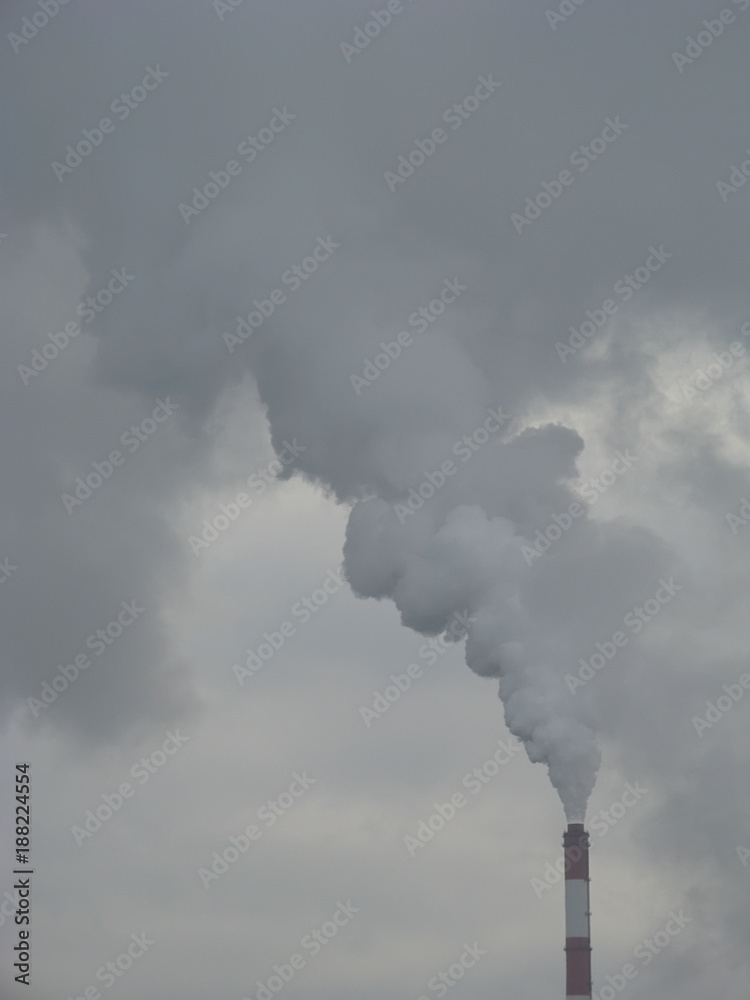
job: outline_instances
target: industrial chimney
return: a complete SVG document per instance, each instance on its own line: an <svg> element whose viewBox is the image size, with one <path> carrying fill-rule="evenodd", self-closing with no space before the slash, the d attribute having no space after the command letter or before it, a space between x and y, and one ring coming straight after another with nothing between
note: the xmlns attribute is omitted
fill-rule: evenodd
<svg viewBox="0 0 750 1000"><path fill-rule="evenodd" d="M570 823L564 835L563 843L565 862L566 962L566 1000L590 1000L592 994L589 891L589 837L582 823Z"/></svg>

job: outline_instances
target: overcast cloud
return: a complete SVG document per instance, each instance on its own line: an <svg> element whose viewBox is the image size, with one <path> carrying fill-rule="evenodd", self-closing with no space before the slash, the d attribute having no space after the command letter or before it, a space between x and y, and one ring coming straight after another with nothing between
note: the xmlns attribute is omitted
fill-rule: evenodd
<svg viewBox="0 0 750 1000"><path fill-rule="evenodd" d="M564 990L562 881L554 871L566 819L586 818L591 837L594 992L604 1000L629 961L638 971L620 994L632 1000L746 996L750 877L748 586L750 582L750 302L747 289L750 153L747 104L750 1L500 1L190 0L168 5L136 0L13 0L0 11L0 113L5 141L0 186L4 495L0 513L4 828L0 832L0 936L6 997L201 1000L560 997ZM14 779L15 762L31 763L31 985L16 982ZM679 934L648 952L674 913L681 914Z"/></svg>

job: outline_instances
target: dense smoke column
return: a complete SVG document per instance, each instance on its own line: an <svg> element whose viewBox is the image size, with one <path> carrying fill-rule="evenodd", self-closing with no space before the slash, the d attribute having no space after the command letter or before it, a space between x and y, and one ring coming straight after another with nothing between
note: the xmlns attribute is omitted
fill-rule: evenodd
<svg viewBox="0 0 750 1000"><path fill-rule="evenodd" d="M506 463L510 452L524 454L532 442L536 448L548 435L559 439L559 428L525 436L486 455L487 468L473 467L490 477L491 491L474 482L460 484L459 501L470 487L480 495L476 503L459 503L444 490L430 509L401 524L391 505L381 496L356 503L350 514L344 551L344 573L355 594L363 598L393 599L405 626L427 635L440 634L458 620L465 621L466 663L479 676L496 679L508 729L523 742L530 761L547 765L551 782L560 795L568 823L582 821L600 762L598 742L580 701L573 700L562 678L566 656L559 643L556 627L548 626L538 612L533 592L555 564L527 567L520 552L525 540L520 527L504 514L488 514L480 500L489 507L500 491L521 480ZM618 554L598 545L598 536L593 526L583 528L595 536L589 567L598 567ZM539 456L534 452L530 465L536 469Z"/></svg>

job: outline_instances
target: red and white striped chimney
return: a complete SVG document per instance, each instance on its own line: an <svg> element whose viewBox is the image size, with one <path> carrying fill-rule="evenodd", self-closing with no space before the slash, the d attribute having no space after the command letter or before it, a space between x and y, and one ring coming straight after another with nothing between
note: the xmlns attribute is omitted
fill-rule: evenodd
<svg viewBox="0 0 750 1000"><path fill-rule="evenodd" d="M566 959L566 1000L589 1000L592 996L589 891L589 837L582 823L571 823L565 833L563 842L565 861Z"/></svg>

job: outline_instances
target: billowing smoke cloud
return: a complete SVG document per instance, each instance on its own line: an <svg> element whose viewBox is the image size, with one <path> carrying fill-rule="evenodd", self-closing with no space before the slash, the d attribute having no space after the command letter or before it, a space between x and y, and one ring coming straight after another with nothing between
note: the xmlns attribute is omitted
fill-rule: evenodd
<svg viewBox="0 0 750 1000"><path fill-rule="evenodd" d="M137 274L120 301L101 317L95 371L103 384L152 398L171 392L179 402L183 426L198 429L227 386L251 375L266 409L275 446L297 437L306 450L287 475L302 472L344 503L354 503L345 546L346 574L357 595L393 599L406 626L427 634L440 634L457 614L468 614L466 662L480 676L498 678L507 726L525 743L530 759L545 764L570 818L582 818L600 758L584 699L572 699L562 677L577 655L580 630L558 619L540 597L565 568L565 586L583 600L597 577L628 580L632 590L655 569L649 556L630 574L619 567L658 549L653 540L593 523L583 511L567 531L556 522L577 498L571 487L584 440L575 429L534 418L539 380L554 394L569 376L551 344L507 340L508 306L496 292L493 267L478 250L469 252L415 230L404 261L391 257L385 232L398 221L400 190L389 191L378 171L359 160L343 122L319 129L319 110L299 87L292 89L272 61L262 63L269 111L249 113L234 82L223 94L223 114L202 118L202 153L187 160L157 156L143 138L135 145L147 159L137 170L122 167L134 147L125 130L156 129L165 148L181 148L184 112L196 85L183 50L163 40L158 57L144 52L144 71L152 79L142 107L116 124L90 158L62 171L63 150L101 111L96 99L81 100L54 128L36 158L39 187L84 234L80 251L90 275L88 291L100 289L111 265L132 262ZM480 87L485 125L508 109L502 90L463 76L448 85L434 81L436 111ZM387 167L410 137L413 124L396 114L380 137L377 163ZM348 76L345 91L352 111L366 100L366 78ZM446 158L484 155L457 145L467 137L458 132L440 153ZM245 138L263 127L266 142L249 146ZM233 155L246 177L223 170ZM337 72L319 85L340 92ZM410 197L419 199L419 178L411 177ZM502 342L504 361L499 364L491 345ZM138 223L120 208L136 204ZM265 192L261 206L251 193L260 184ZM105 179L117 178L117 199ZM517 265L507 259L508 282Z"/></svg>
<svg viewBox="0 0 750 1000"><path fill-rule="evenodd" d="M594 782L600 757L593 730L575 716L574 703L561 683L561 661L533 637L536 624L524 601L524 591L534 584L520 554L525 541L507 517L489 517L480 505L470 506L471 495L454 507L409 515L412 519L401 524L392 506L381 499L360 501L351 513L345 550L347 575L358 595L370 597L390 597L398 607L404 624L427 634L443 632L457 613L469 616L466 656L469 667L484 677L500 677L499 692L505 706L505 719L510 731L524 741L530 760L548 765L551 781L558 791L569 820L582 819Z"/></svg>

